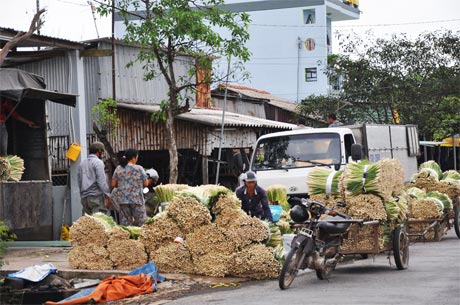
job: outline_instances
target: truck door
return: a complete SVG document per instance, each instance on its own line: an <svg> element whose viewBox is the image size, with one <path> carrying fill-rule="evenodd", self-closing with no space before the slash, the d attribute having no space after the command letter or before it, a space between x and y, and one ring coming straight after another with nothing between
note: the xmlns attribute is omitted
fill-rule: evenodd
<svg viewBox="0 0 460 305"><path fill-rule="evenodd" d="M345 154L345 162L348 163L351 158L351 147L355 142L354 138L352 134L345 134L344 136Z"/></svg>

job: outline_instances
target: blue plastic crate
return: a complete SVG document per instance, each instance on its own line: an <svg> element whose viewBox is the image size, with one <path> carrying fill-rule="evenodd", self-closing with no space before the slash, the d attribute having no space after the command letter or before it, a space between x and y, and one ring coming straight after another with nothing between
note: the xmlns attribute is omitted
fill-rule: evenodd
<svg viewBox="0 0 460 305"><path fill-rule="evenodd" d="M270 210L272 215L273 221L274 222L275 222L279 221L281 214L283 210L281 206L277 205L269 205Z"/></svg>

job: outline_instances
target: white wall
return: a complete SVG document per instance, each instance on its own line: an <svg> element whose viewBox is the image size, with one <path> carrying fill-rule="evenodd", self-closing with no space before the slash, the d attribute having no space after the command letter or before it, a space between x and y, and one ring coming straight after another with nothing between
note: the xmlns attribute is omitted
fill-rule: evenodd
<svg viewBox="0 0 460 305"><path fill-rule="evenodd" d="M327 78L322 72L325 66L327 56L326 39L327 27L325 6L295 8L250 12L251 23L250 30L250 41L246 44L252 53L251 60L244 65L251 76L249 80L238 83L255 88L268 91L272 94L294 101L299 100L311 94L322 94L327 93L328 84ZM308 9L316 9L316 24L304 25L303 10ZM317 67L318 77L316 82L305 82L304 69L308 67ZM315 39L316 45L315 50L307 51L303 43L308 38ZM221 62L220 67L226 67L225 63ZM301 47L299 48L299 38Z"/></svg>

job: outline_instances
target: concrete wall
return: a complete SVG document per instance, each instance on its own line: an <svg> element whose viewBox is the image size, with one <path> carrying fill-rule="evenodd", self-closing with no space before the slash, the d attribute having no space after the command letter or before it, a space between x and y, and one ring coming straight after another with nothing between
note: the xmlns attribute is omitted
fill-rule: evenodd
<svg viewBox="0 0 460 305"><path fill-rule="evenodd" d="M50 181L20 181L18 182L0 182L0 217L17 236L19 240L27 240L31 241L38 240L52 240L53 213L52 190L52 185Z"/></svg>

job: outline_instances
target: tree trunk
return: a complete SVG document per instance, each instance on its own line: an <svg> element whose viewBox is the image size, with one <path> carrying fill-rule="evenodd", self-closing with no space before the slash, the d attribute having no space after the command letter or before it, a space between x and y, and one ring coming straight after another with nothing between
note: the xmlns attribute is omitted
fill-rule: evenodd
<svg viewBox="0 0 460 305"><path fill-rule="evenodd" d="M171 110L169 108L166 123L166 140L170 143L169 154L170 160L169 164L170 168L170 172L169 183L173 184L177 183L178 175L178 155L176 142L175 131L174 120L174 116Z"/></svg>
<svg viewBox="0 0 460 305"><path fill-rule="evenodd" d="M107 132L103 130L102 131L97 127L96 123L93 122L93 129L96 134L98 138L104 145L109 158L108 157L109 164L108 169L111 174L119 163L118 160L117 155L116 155L110 142L107 137Z"/></svg>

